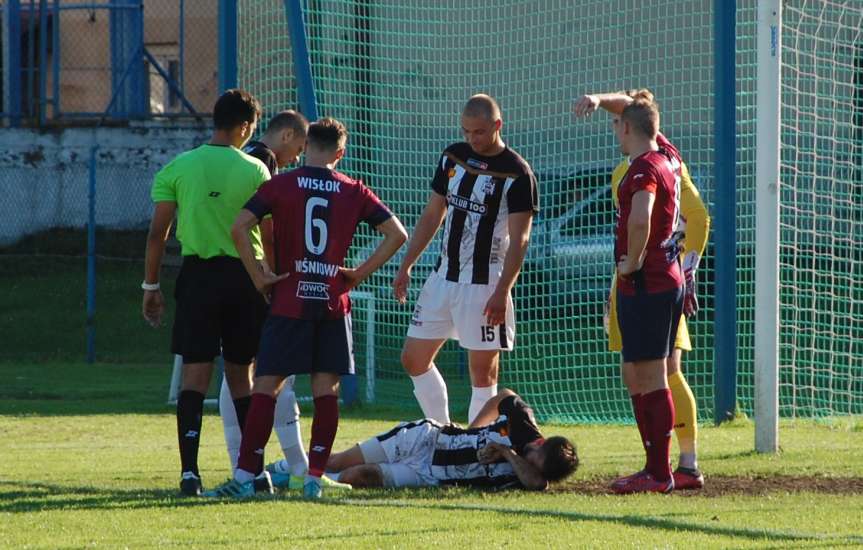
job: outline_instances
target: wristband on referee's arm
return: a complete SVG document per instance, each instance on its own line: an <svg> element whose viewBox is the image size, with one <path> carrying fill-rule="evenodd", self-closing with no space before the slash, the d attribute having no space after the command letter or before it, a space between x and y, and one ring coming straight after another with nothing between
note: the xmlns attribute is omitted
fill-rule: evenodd
<svg viewBox="0 0 863 550"><path fill-rule="evenodd" d="M153 283L148 283L144 280L141 285L142 290L149 291L155 291L160 290L160 284L159 282Z"/></svg>

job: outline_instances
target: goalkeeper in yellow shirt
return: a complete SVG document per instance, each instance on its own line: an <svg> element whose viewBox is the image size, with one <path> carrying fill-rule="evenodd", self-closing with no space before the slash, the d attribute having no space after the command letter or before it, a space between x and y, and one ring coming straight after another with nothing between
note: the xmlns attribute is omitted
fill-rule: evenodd
<svg viewBox="0 0 863 550"><path fill-rule="evenodd" d="M697 463L697 422L696 403L692 392L682 373L681 366L682 352L692 349L686 318L695 314L698 308L695 284L695 275L708 238L710 219L705 205L692 180L687 165L681 164L680 209L681 219L677 233L682 241L682 266L685 278L684 313L679 323L673 352L667 361L667 377L675 409L675 419L674 428L680 450L678 467L673 473L675 490L703 488L704 480ZM576 101L574 109L577 116L588 115L600 107L613 106L615 102L627 103L638 97L653 99L652 93L647 90L634 90L620 93L583 96ZM605 316L609 341L609 351L622 351L622 340L616 312L616 277L613 278ZM626 156L616 167L611 176L612 198L615 208L619 207L617 191L629 168L630 159Z"/></svg>

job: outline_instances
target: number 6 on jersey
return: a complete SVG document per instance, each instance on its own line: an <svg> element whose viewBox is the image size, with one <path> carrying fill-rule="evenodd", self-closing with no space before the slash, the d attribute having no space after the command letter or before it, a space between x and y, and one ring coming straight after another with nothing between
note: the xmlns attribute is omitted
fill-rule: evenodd
<svg viewBox="0 0 863 550"><path fill-rule="evenodd" d="M326 209L329 200L319 197L312 197L307 200L305 211L305 246L310 253L316 255L321 255L326 248L328 232L326 222L320 218L314 218L314 209L319 206ZM316 244L314 238L313 229L318 229L318 240Z"/></svg>

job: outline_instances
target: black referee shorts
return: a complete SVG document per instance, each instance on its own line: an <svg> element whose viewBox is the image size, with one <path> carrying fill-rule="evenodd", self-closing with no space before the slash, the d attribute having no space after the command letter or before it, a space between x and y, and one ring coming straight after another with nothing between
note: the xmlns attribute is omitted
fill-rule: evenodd
<svg viewBox="0 0 863 550"><path fill-rule="evenodd" d="M176 311L173 329L171 351L182 356L184 363L212 362L220 353L228 363L249 364L256 357L262 324L267 314L267 305L263 297L256 289L239 258L225 256L203 259L196 256L185 256L175 289Z"/></svg>
<svg viewBox="0 0 863 550"><path fill-rule="evenodd" d="M351 315L336 320L319 320L299 319L270 315L266 320L262 333L260 347L256 362L255 377L264 376L286 376L323 372L343 375L355 373L355 368L352 341Z"/></svg>
<svg viewBox="0 0 863 550"><path fill-rule="evenodd" d="M622 338L622 356L624 362L648 361L669 357L674 347L674 343L683 308L683 286L673 290L659 293L648 293L643 290L637 290L635 295L623 295L618 287L617 294L617 315Z"/></svg>

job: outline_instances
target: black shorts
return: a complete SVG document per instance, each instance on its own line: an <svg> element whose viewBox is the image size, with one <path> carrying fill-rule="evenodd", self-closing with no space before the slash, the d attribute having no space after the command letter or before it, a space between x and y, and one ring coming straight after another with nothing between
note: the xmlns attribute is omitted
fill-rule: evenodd
<svg viewBox="0 0 863 550"><path fill-rule="evenodd" d="M649 294L643 291L637 291L636 295L628 296L617 290L617 313L622 339L622 356L624 362L633 362L654 360L669 357L674 347L674 343L682 312L683 302L683 287L669 291Z"/></svg>
<svg viewBox="0 0 863 550"><path fill-rule="evenodd" d="M334 320L318 320L296 319L272 315L267 318L262 332L260 346L256 364L255 376L285 376L323 372L342 375L355 373L352 339L351 319L350 315Z"/></svg>
<svg viewBox="0 0 863 550"><path fill-rule="evenodd" d="M220 354L229 362L240 364L250 363L256 355L262 326L267 313L267 305L263 297L256 289L239 258L225 256L203 259L196 256L185 256L176 282L175 297L177 308L173 327L171 351L182 356L184 363L210 362Z"/></svg>

